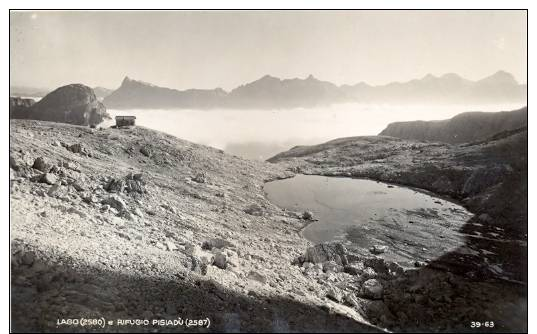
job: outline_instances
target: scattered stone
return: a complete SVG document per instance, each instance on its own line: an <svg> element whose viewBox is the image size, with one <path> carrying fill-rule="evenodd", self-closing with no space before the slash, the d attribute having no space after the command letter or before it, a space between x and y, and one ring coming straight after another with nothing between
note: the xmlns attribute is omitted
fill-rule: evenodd
<svg viewBox="0 0 537 334"><path fill-rule="evenodd" d="M140 149L140 151L143 155L147 157L151 157L152 156L152 152L150 148L147 146L142 146Z"/></svg>
<svg viewBox="0 0 537 334"><path fill-rule="evenodd" d="M199 183L205 183L206 181L206 177L205 173L199 173L193 178L192 179L193 181Z"/></svg>
<svg viewBox="0 0 537 334"><path fill-rule="evenodd" d="M307 220L313 220L313 213L310 211L305 211L302 215L302 219Z"/></svg>
<svg viewBox="0 0 537 334"><path fill-rule="evenodd" d="M235 245L228 241L223 239L217 238L214 238L207 240L202 243L202 249L209 250L213 249L214 248L220 249L227 248L235 248Z"/></svg>
<svg viewBox="0 0 537 334"><path fill-rule="evenodd" d="M166 241L165 244L168 251L173 251L177 250L177 249L176 245L172 242L170 241Z"/></svg>
<svg viewBox="0 0 537 334"><path fill-rule="evenodd" d="M377 276L377 274L374 269L370 267L366 267L362 272L361 277L368 279L369 278L373 278Z"/></svg>
<svg viewBox="0 0 537 334"><path fill-rule="evenodd" d="M82 144L78 143L74 144L73 144L67 147L67 150L73 153L83 153L83 149Z"/></svg>
<svg viewBox="0 0 537 334"><path fill-rule="evenodd" d="M363 271L365 268L364 264L361 262L357 262L359 263L352 263L345 266L344 267L344 272L345 272L351 275L360 275Z"/></svg>
<svg viewBox="0 0 537 334"><path fill-rule="evenodd" d="M54 185L57 181L57 177L53 174L49 173L45 173L40 177L40 181L41 183L45 183L50 185Z"/></svg>
<svg viewBox="0 0 537 334"><path fill-rule="evenodd" d="M194 256L191 256L191 268L190 266L191 271L195 272L202 275L206 275L207 273L207 264L203 262L198 258Z"/></svg>
<svg viewBox="0 0 537 334"><path fill-rule="evenodd" d="M18 163L13 156L10 155L9 158L9 162L10 168L16 171L18 171L20 167Z"/></svg>
<svg viewBox="0 0 537 334"><path fill-rule="evenodd" d="M223 253L220 252L216 254L213 260L213 265L221 269L226 269L227 265L227 256Z"/></svg>
<svg viewBox="0 0 537 334"><path fill-rule="evenodd" d="M135 215L141 218L145 217L144 216L143 213L139 208L135 208L133 212Z"/></svg>
<svg viewBox="0 0 537 334"><path fill-rule="evenodd" d="M73 207L72 207L70 208L69 208L67 212L70 213L79 215L82 218L86 218L87 216L86 214L79 210Z"/></svg>
<svg viewBox="0 0 537 334"><path fill-rule="evenodd" d="M263 208L260 206L256 204L253 204L251 205L245 209L244 208L244 212L250 215L257 216L262 216L263 214Z"/></svg>
<svg viewBox="0 0 537 334"><path fill-rule="evenodd" d="M376 255L384 253L388 250L388 246L382 245L375 245L369 249L372 254L376 254Z"/></svg>
<svg viewBox="0 0 537 334"><path fill-rule="evenodd" d="M136 221L136 217L130 212L126 210L122 211L122 217L124 217L126 219L130 221Z"/></svg>
<svg viewBox="0 0 537 334"><path fill-rule="evenodd" d="M254 271L250 271L248 274L247 278L261 283L264 284L268 281L267 280L266 277L258 272Z"/></svg>
<svg viewBox="0 0 537 334"><path fill-rule="evenodd" d="M85 203L92 204L98 202L98 200L96 196L92 194L87 194L83 196L82 199Z"/></svg>
<svg viewBox="0 0 537 334"><path fill-rule="evenodd" d="M61 186L59 182L57 182L51 186L47 192L47 195L52 197L53 196L58 192Z"/></svg>
<svg viewBox="0 0 537 334"><path fill-rule="evenodd" d="M127 207L127 206L123 199L117 195L112 195L102 201L103 204L107 204L111 207L114 208L120 212L126 211Z"/></svg>
<svg viewBox="0 0 537 334"><path fill-rule="evenodd" d="M112 178L105 187L105 190L112 193L118 193L122 192L125 187L125 180Z"/></svg>
<svg viewBox="0 0 537 334"><path fill-rule="evenodd" d="M51 165L47 163L43 157L39 157L37 158L36 158L32 166L32 168L36 169L42 172L47 173L50 169Z"/></svg>
<svg viewBox="0 0 537 334"><path fill-rule="evenodd" d="M326 297L330 299L339 303L341 303L341 302L343 298L342 294L340 290L332 286L330 286L326 294Z"/></svg>
<svg viewBox="0 0 537 334"><path fill-rule="evenodd" d="M414 266L417 267L423 267L427 265L427 263L423 261L418 261L418 260L414 262Z"/></svg>
<svg viewBox="0 0 537 334"><path fill-rule="evenodd" d="M343 266L339 265L334 261L327 261L323 263L323 271L327 273L331 272L335 273L342 272L343 270Z"/></svg>
<svg viewBox="0 0 537 334"><path fill-rule="evenodd" d="M369 279L363 283L362 288L362 295L366 298L377 300L378 299L382 299L383 293L383 288L380 282L376 279Z"/></svg>
<svg viewBox="0 0 537 334"><path fill-rule="evenodd" d="M72 183L73 188L77 191L80 192L85 191L85 188L77 182L73 182L75 183Z"/></svg>

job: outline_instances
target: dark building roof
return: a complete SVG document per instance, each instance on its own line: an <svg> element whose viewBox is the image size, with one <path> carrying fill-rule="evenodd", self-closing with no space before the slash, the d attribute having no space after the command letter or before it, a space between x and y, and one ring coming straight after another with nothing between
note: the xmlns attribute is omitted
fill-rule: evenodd
<svg viewBox="0 0 537 334"><path fill-rule="evenodd" d="M136 116L116 116L115 119L118 120L132 120L136 119Z"/></svg>

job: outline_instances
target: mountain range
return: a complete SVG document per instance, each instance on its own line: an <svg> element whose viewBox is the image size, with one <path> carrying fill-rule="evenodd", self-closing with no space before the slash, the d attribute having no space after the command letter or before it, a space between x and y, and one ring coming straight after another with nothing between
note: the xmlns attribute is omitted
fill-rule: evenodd
<svg viewBox="0 0 537 334"><path fill-rule="evenodd" d="M526 103L527 85L518 83L512 74L504 71L499 71L478 81L471 81L453 73L437 76L429 74L420 79L374 86L363 82L352 85L336 85L330 82L320 80L311 75L304 79L282 79L267 75L257 80L240 86L228 92L220 88L212 89L198 89L178 90L159 86L125 77L120 87L104 98L104 104L109 108L123 109L140 108L180 108L203 109L222 108L267 109L306 108L344 103L394 104L398 105L413 104L459 104Z"/></svg>

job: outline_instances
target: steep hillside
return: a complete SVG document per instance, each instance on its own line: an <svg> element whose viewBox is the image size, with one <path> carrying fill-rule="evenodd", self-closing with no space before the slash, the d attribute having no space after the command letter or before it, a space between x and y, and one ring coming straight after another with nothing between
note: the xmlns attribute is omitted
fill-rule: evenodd
<svg viewBox="0 0 537 334"><path fill-rule="evenodd" d="M327 330L376 331L357 311L325 298L328 281L317 281L302 274L300 268L290 263L309 246L297 233L306 222L295 213L283 211L268 202L263 193L263 181L293 175L272 164L244 160L227 155L218 150L184 141L168 135L139 127L128 129L93 129L57 123L21 120L12 120L10 124L10 183L13 325L16 330L44 331L57 329L58 318L103 317L107 319L211 319L210 332L227 330L260 331L284 330L303 331ZM60 331L85 330L77 327L60 327ZM115 332L122 327L113 326L106 329Z"/></svg>
<svg viewBox="0 0 537 334"><path fill-rule="evenodd" d="M390 136L405 139L413 139L423 141L437 141L455 144L475 141L484 140L500 132L514 130L523 128L527 126L528 114L528 109L525 107L517 110L500 112L468 112L457 115L451 119L439 121L418 121L390 123L379 135L384 136Z"/></svg>

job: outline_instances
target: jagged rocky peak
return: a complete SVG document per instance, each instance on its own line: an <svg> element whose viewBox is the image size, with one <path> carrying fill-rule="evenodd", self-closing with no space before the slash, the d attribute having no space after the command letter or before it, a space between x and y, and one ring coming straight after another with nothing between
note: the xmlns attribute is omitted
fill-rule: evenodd
<svg viewBox="0 0 537 334"><path fill-rule="evenodd" d="M138 80L132 79L128 76L125 76L125 77L122 82L121 87L138 86L145 86L154 87L154 85L147 82L142 81Z"/></svg>

